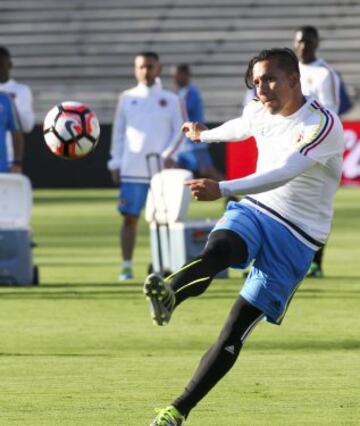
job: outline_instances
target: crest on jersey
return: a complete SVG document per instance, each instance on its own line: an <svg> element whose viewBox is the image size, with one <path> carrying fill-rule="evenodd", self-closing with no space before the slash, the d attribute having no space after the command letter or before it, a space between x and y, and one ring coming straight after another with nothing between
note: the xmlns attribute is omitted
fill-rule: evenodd
<svg viewBox="0 0 360 426"><path fill-rule="evenodd" d="M303 141L304 136L303 131L299 131L296 136L296 138L295 143L297 144Z"/></svg>
<svg viewBox="0 0 360 426"><path fill-rule="evenodd" d="M167 105L167 100L165 99L160 99L159 101L159 105L162 107L166 107Z"/></svg>

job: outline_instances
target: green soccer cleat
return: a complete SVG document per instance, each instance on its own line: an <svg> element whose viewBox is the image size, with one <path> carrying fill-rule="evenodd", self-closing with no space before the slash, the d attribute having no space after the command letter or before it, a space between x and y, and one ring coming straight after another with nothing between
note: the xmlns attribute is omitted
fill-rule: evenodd
<svg viewBox="0 0 360 426"><path fill-rule="evenodd" d="M157 415L150 425L151 426L180 426L184 424L185 418L177 409L177 408L173 406L169 406L164 409L156 409Z"/></svg>
<svg viewBox="0 0 360 426"><path fill-rule="evenodd" d="M306 275L306 277L311 278L323 278L324 275L323 274L321 267L318 263L314 262L312 262Z"/></svg>
<svg viewBox="0 0 360 426"><path fill-rule="evenodd" d="M174 309L175 301L175 295L173 291L169 286L165 284L164 280L157 274L153 273L148 276L145 281L143 291L150 303L150 309L152 318L154 323L161 326L167 324L170 320L172 313Z"/></svg>

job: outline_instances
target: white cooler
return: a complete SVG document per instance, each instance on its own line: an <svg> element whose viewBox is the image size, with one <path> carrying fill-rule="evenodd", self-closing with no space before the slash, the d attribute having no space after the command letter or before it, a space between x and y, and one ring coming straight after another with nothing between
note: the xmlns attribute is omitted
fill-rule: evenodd
<svg viewBox="0 0 360 426"><path fill-rule="evenodd" d="M160 225L159 230L161 241L161 251L163 266L163 270L173 272L177 270L190 260L200 255L207 241L210 232L216 223L216 220L197 220L182 222L175 222L168 225L170 226ZM159 251L158 237L155 223L150 223L150 239L153 268L154 272L160 272ZM228 278L228 270L226 269L217 274L217 278Z"/></svg>
<svg viewBox="0 0 360 426"><path fill-rule="evenodd" d="M32 246L30 225L32 205L32 191L30 181L26 176L15 174L6 174L0 173L0 285L23 285L38 284L38 273L37 268L33 266L32 253Z"/></svg>
<svg viewBox="0 0 360 426"><path fill-rule="evenodd" d="M148 195L145 213L145 219L150 225L150 241L153 271L158 273L173 272L177 270L193 258L199 256L205 245L209 234L217 221L208 219L185 221L191 197L190 190L182 183L192 178L192 172L182 169L165 169L159 173L155 174L151 181L151 188ZM228 278L228 269L216 275L221 278Z"/></svg>

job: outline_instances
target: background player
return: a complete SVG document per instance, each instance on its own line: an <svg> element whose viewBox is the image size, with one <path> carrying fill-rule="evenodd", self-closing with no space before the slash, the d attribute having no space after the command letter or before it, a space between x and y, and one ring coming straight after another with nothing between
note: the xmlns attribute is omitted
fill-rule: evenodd
<svg viewBox="0 0 360 426"><path fill-rule="evenodd" d="M13 100L12 99L11 95L0 91L0 173L6 173L10 172L15 173L22 173L22 166L24 147L24 141L23 136ZM9 131L12 137L13 151L14 155L13 160L9 162L7 150L6 136Z"/></svg>
<svg viewBox="0 0 360 426"><path fill-rule="evenodd" d="M178 95L184 100L189 121L205 123L203 102L199 88L191 81L191 70L188 64L173 65L171 72ZM186 139L180 150L177 161L179 166L192 171L196 177L207 177L218 181L224 179L223 174L216 169L214 165L207 145L203 144L194 144L191 140Z"/></svg>
<svg viewBox="0 0 360 426"><path fill-rule="evenodd" d="M24 84L17 82L15 79L11 78L11 72L13 65L9 50L5 46L0 46L0 90L11 95L15 103L17 114L18 114L21 126L21 130L25 133L29 133L33 130L35 122L35 117L33 107L33 99L30 87ZM7 132L6 140L7 148L7 156L9 164L11 165L14 159L13 144L11 132Z"/></svg>
<svg viewBox="0 0 360 426"><path fill-rule="evenodd" d="M319 35L317 29L312 26L302 26L295 31L293 43L295 52L298 58L300 71L302 92L306 95L309 95L320 101L323 106L330 109L335 112L339 113L341 97L340 94L341 80L337 73L324 59L316 57L316 52L319 46ZM323 276L323 270L322 266L323 260L324 246L317 251L308 272L308 276L319 278Z"/></svg>
<svg viewBox="0 0 360 426"><path fill-rule="evenodd" d="M123 265L119 280L133 279L132 261L139 217L145 203L149 186L149 179L146 158L149 153L157 153L162 156L165 167L175 166L175 152L182 141L181 128L184 118L179 97L173 93L163 89L159 78L161 67L158 55L154 52L143 52L135 55L134 66L134 74L138 83L136 87L123 92L120 96L115 115L112 135L111 158L108 164L114 182L120 185L120 192L118 208L123 217L123 221L120 233L120 244L123 261Z"/></svg>

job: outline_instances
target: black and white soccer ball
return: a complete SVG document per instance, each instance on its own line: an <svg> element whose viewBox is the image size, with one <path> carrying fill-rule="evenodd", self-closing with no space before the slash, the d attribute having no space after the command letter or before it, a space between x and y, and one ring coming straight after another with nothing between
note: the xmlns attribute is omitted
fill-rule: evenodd
<svg viewBox="0 0 360 426"><path fill-rule="evenodd" d="M80 102L67 101L53 107L47 114L44 120L43 131L45 141L51 152L62 158L71 159L79 159L89 154L96 146L98 142L100 134L100 126L95 112Z"/></svg>

